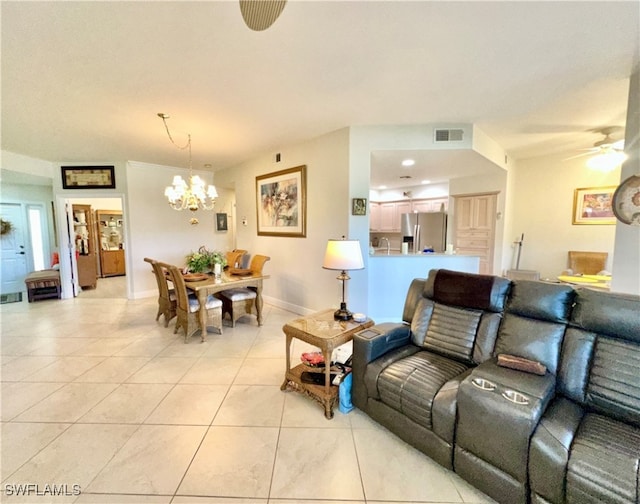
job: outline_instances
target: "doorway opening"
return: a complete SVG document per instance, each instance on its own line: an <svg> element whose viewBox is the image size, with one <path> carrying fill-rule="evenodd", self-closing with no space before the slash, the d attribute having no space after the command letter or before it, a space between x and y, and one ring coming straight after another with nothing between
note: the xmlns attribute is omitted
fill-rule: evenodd
<svg viewBox="0 0 640 504"><path fill-rule="evenodd" d="M73 252L69 257L73 295L83 298L110 299L118 298L127 299L128 293L125 248L126 242L124 209L122 197L95 197L66 198L65 202L68 222L66 239Z"/></svg>

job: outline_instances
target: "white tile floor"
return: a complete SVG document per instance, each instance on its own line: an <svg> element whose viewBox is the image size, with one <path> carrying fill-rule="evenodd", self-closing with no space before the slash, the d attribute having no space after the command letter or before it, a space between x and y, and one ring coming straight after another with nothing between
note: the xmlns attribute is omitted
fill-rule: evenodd
<svg viewBox="0 0 640 504"><path fill-rule="evenodd" d="M492 501L357 411L325 420L321 406L300 394L279 391L285 367L282 325L297 315L266 305L264 312L265 325L258 327L254 318L243 318L233 329L225 326L223 335L211 334L203 345L196 336L185 346L182 334L173 335L173 321L167 329L155 321L156 300L102 299L85 295L72 300L48 300L1 305L2 418L2 502L148 503L327 504L378 502L485 503ZM42 495L9 495L20 484L34 484ZM50 484L71 494L77 484L82 494L52 497ZM295 342L294 355L308 349Z"/></svg>

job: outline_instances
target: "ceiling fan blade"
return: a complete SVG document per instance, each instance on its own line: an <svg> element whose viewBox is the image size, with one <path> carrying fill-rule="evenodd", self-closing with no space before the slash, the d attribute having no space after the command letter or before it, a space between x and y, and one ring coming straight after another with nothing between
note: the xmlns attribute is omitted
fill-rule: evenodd
<svg viewBox="0 0 640 504"><path fill-rule="evenodd" d="M593 149L588 149L589 152L585 152L563 159L563 161L565 161L581 157L588 156L595 154L598 151Z"/></svg>

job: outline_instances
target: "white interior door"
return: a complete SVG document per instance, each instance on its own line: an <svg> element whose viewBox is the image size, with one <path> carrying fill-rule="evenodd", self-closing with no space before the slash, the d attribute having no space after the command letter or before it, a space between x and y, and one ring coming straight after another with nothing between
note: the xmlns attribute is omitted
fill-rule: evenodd
<svg viewBox="0 0 640 504"><path fill-rule="evenodd" d="M25 222L23 205L19 204L2 203L0 206L0 215L3 220L10 222L12 226L12 231L0 236L0 249L1 253L0 266L0 293L5 294L23 292L26 290L24 282L27 271L27 263L28 259L27 248L27 230Z"/></svg>

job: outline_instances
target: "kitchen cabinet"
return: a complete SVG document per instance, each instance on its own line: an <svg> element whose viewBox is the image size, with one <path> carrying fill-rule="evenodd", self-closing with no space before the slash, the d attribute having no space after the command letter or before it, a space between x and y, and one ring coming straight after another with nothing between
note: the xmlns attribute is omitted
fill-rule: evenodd
<svg viewBox="0 0 640 504"><path fill-rule="evenodd" d="M435 199L413 200L412 205L411 211L415 213L430 212L439 212L442 210L447 211L448 207L448 198L439 198Z"/></svg>
<svg viewBox="0 0 640 504"><path fill-rule="evenodd" d="M497 193L462 196L454 198L455 210L455 246L458 254L476 255L480 256L480 274L492 274L493 266L493 254L495 243L495 229L497 198Z"/></svg>
<svg viewBox="0 0 640 504"><path fill-rule="evenodd" d="M99 235L100 274L103 277L122 275L126 274L124 250L124 238L123 217L121 212L110 210L97 210L96 215L97 227Z"/></svg>
<svg viewBox="0 0 640 504"><path fill-rule="evenodd" d="M434 199L429 199L409 201L375 202L370 202L370 232L380 232L397 233L401 232L401 215L405 213L437 212L441 211L443 203L446 212L448 205L448 198L438 198Z"/></svg>
<svg viewBox="0 0 640 504"><path fill-rule="evenodd" d="M101 273L102 277L125 275L126 272L124 250L120 249L116 250L100 250L101 264Z"/></svg>
<svg viewBox="0 0 640 504"><path fill-rule="evenodd" d="M93 219L93 214L90 205L72 205L73 224L76 253L78 278L78 285L81 287L88 287L95 288L97 284L97 265L96 246L95 229Z"/></svg>
<svg viewBox="0 0 640 504"><path fill-rule="evenodd" d="M369 221L370 231L374 232L380 230L381 223L380 222L380 203L370 202L369 213Z"/></svg>
<svg viewBox="0 0 640 504"><path fill-rule="evenodd" d="M402 201L403 202L388 202L380 204L380 231L385 232L401 232L401 215L404 213L411 213L411 203Z"/></svg>

